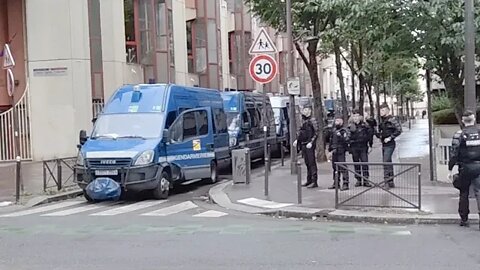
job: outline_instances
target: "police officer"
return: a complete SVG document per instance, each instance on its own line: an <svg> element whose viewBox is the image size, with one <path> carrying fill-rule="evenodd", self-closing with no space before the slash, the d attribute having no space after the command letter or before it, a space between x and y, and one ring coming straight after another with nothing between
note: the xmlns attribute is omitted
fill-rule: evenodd
<svg viewBox="0 0 480 270"><path fill-rule="evenodd" d="M341 190L349 190L349 178L348 171L344 168L340 167L337 172L336 163L339 162L346 162L346 151L348 150L349 142L349 134L348 130L344 127L344 123L342 117L340 116L336 118L334 123L335 125L333 131L331 132L331 136L329 141L328 150L330 153L329 155L332 162L333 173L334 177L334 181L333 185L328 188L331 189L336 189L336 183L340 184L341 174L343 179L343 184Z"/></svg>
<svg viewBox="0 0 480 270"><path fill-rule="evenodd" d="M460 226L468 226L469 204L469 197L470 185L473 185L479 211L480 213L480 130L475 124L475 115L470 111L465 111L462 117L462 121L465 127L464 129L457 132L453 136L451 153L449 163L449 178L452 179L451 171L455 165L458 165L459 173L457 181L453 184L460 190L459 203L459 207L458 211L461 219Z"/></svg>
<svg viewBox="0 0 480 270"><path fill-rule="evenodd" d="M313 188L319 187L317 182L318 178L316 156L316 146L317 140L319 133L319 129L318 124L316 120L312 115L312 107L308 105L302 109L302 125L298 133L297 139L294 143L294 147L297 147L302 153L307 169L307 182L303 184L304 187Z"/></svg>
<svg viewBox="0 0 480 270"><path fill-rule="evenodd" d="M352 158L354 162L368 162L368 149L373 146L373 129L367 124L363 121L363 117L357 109L352 112L352 123L349 125L348 130L350 134L350 153L352 154ZM368 165L356 165L354 166L356 174L355 177L357 180L355 187L363 186L368 187L372 186L368 180L369 176L369 172Z"/></svg>
<svg viewBox="0 0 480 270"><path fill-rule="evenodd" d="M394 150L395 150L396 144L395 139L402 133L402 129L401 125L396 118L391 115L388 105L384 103L380 106L380 110L381 120L379 125L378 132L376 135L381 141L382 143L383 163L391 163ZM395 186L393 179L394 173L393 165L384 165L384 178L387 183L389 188L394 188Z"/></svg>

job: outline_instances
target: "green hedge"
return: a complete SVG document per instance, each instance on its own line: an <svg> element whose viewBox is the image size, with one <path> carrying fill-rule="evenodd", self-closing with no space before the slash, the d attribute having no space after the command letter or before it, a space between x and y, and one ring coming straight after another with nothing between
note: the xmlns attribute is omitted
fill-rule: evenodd
<svg viewBox="0 0 480 270"><path fill-rule="evenodd" d="M441 110L433 112L432 115L434 124L439 125L454 124L458 124L455 114L453 109L443 109L445 110Z"/></svg>
<svg viewBox="0 0 480 270"><path fill-rule="evenodd" d="M453 103L447 95L441 94L443 95L433 97L432 100L432 111L435 112L445 110L453 107Z"/></svg>
<svg viewBox="0 0 480 270"><path fill-rule="evenodd" d="M456 125L458 124L454 111L454 109L443 109L445 110L436 111L432 113L433 120L434 124L439 125L455 124ZM480 115L480 111L478 108L477 110L477 118L478 120Z"/></svg>

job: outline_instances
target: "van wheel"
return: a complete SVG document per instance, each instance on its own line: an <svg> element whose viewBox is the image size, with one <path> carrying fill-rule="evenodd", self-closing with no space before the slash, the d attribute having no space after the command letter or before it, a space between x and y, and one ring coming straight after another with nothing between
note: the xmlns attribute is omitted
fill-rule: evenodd
<svg viewBox="0 0 480 270"><path fill-rule="evenodd" d="M169 194L170 184L171 180L170 176L167 172L163 171L161 175L159 184L158 184L157 188L153 190L153 197L158 200L168 198Z"/></svg>
<svg viewBox="0 0 480 270"><path fill-rule="evenodd" d="M216 161L212 161L211 164L211 169L210 167L211 172L210 174L210 178L208 178L202 179L205 181L210 184L214 184L214 183L218 182L218 169Z"/></svg>

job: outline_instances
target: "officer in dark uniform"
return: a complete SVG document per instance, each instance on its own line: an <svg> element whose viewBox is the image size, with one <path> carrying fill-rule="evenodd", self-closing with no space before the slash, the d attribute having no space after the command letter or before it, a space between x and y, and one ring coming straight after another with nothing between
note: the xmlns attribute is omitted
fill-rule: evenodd
<svg viewBox="0 0 480 270"><path fill-rule="evenodd" d="M363 117L357 109L352 112L352 123L349 125L348 130L350 134L350 153L352 154L352 158L354 162L368 162L368 149L373 146L373 129L367 124L363 121ZM355 185L357 187L361 186L370 187L372 186L368 180L369 176L369 172L368 165L356 165L354 166L356 174L355 177L357 181ZM361 176L362 174L363 178Z"/></svg>
<svg viewBox="0 0 480 270"><path fill-rule="evenodd" d="M348 171L344 168L339 168L337 173L336 162L346 162L346 151L348 151L349 143L349 134L348 129L344 127L344 123L342 117L340 116L335 118L335 126L333 130L329 141L328 150L330 153L332 164L334 179L334 183L329 189L336 189L336 183L340 184L341 174L343 179L343 184L341 190L349 190L349 178Z"/></svg>
<svg viewBox="0 0 480 270"><path fill-rule="evenodd" d="M454 182L454 186L459 189L460 193L459 200L459 207L458 211L461 219L460 226L468 226L469 204L469 196L470 186L473 185L478 208L480 213L480 130L475 124L475 115L470 111L465 111L462 118L465 128L455 133L453 137L449 163L449 179L453 178L451 172L454 166L458 165L459 174L457 179Z"/></svg>
<svg viewBox="0 0 480 270"><path fill-rule="evenodd" d="M319 129L318 124L316 120L312 115L312 110L311 106L306 105L302 110L302 125L298 133L297 139L294 143L294 147L297 147L302 153L307 169L307 182L303 186L310 188L314 188L318 187L318 175L316 157L316 146L317 140L319 133Z"/></svg>
<svg viewBox="0 0 480 270"><path fill-rule="evenodd" d="M397 119L390 114L390 110L387 104L381 104L380 111L381 119L377 134L375 135L382 141L383 163L391 163L394 150L395 150L396 144L395 139L402 133L402 129L401 125ZM384 165L384 178L387 182L390 189L395 187L393 179L394 174L394 170L392 165Z"/></svg>

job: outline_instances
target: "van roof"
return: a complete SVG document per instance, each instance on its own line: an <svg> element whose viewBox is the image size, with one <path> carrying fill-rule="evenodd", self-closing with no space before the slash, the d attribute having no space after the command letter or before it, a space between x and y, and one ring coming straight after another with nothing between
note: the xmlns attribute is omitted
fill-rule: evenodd
<svg viewBox="0 0 480 270"><path fill-rule="evenodd" d="M105 106L103 113L111 114L116 113L156 113L164 111L165 107L165 102L168 85L166 84L140 84L136 85L126 85L119 88L112 96Z"/></svg>
<svg viewBox="0 0 480 270"><path fill-rule="evenodd" d="M270 101L273 108L282 108L287 107L287 106L289 102L289 97L287 96L272 96L271 98L270 96Z"/></svg>

